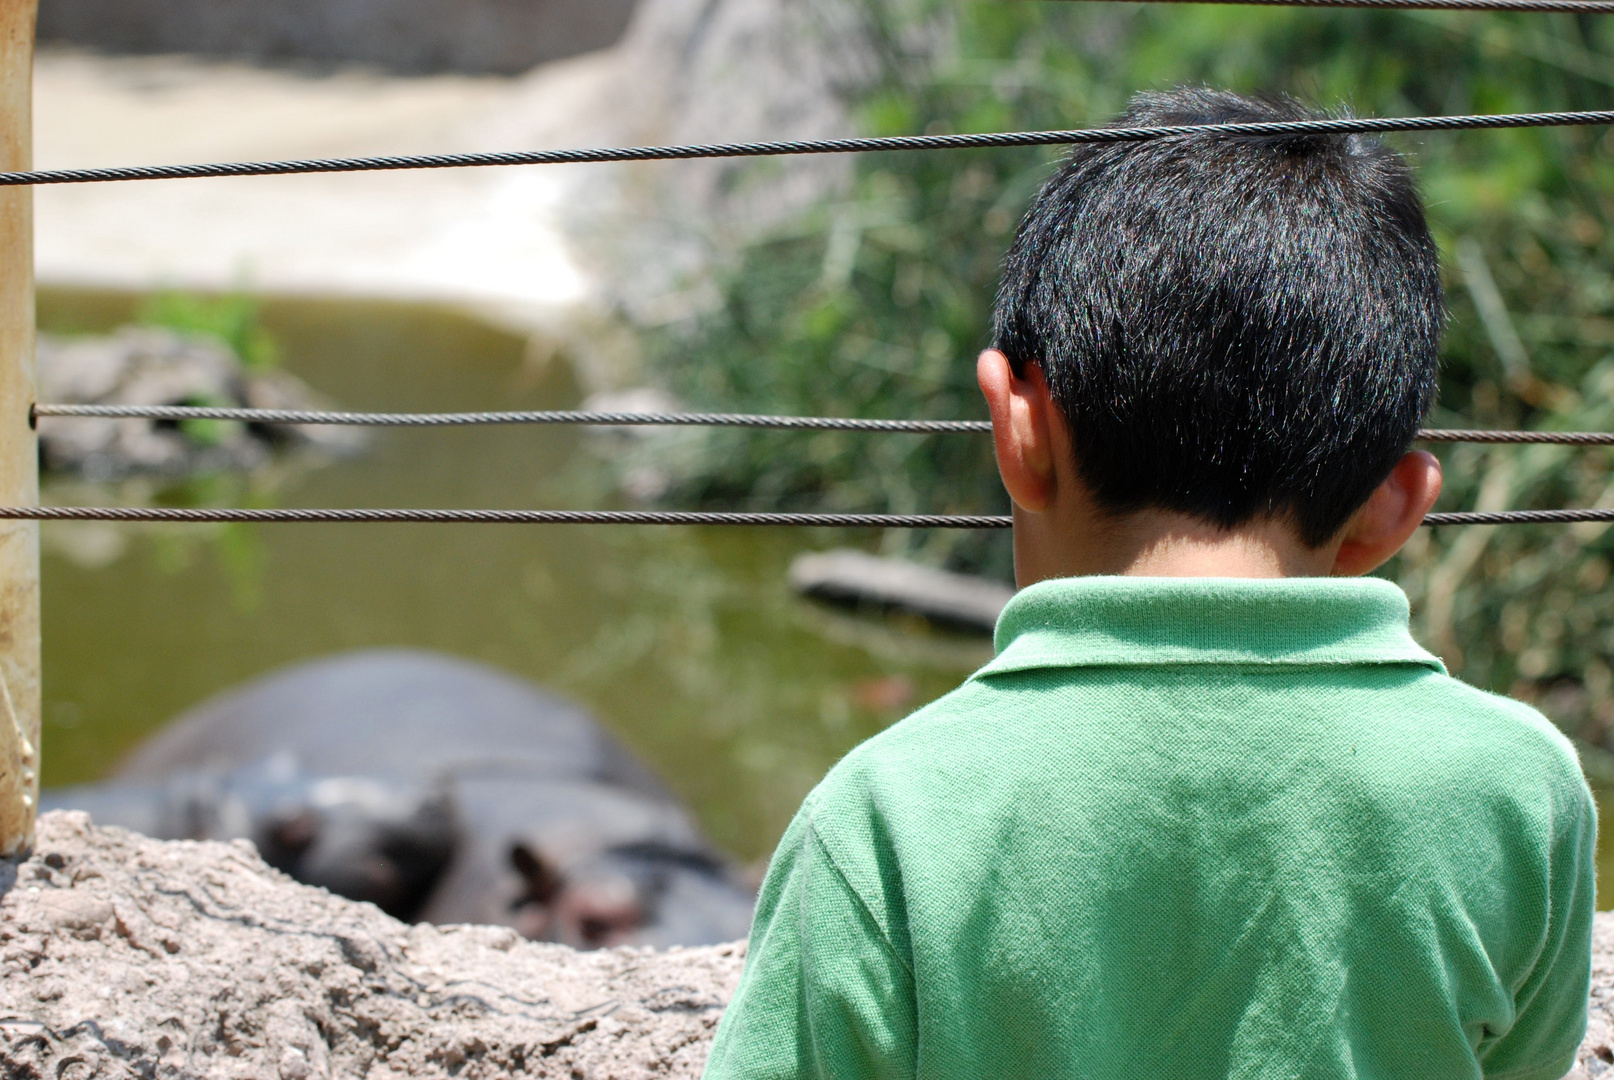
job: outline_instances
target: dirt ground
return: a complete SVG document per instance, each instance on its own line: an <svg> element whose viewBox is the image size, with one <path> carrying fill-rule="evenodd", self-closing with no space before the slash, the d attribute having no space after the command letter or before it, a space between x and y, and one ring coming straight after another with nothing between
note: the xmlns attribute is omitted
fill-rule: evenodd
<svg viewBox="0 0 1614 1080"><path fill-rule="evenodd" d="M41 817L35 854L21 865L0 862L0 1072L5 1080L120 1078L266 1078L547 1077L587 1080L698 1077L717 1023L735 987L744 956L743 944L663 952L625 949L583 953L522 940L506 928L407 926L374 909L296 883L264 865L249 845L154 841L122 830L93 828L83 813L52 813ZM1614 1068L1614 913L1598 915L1589 1031L1572 1080L1609 1076Z"/></svg>

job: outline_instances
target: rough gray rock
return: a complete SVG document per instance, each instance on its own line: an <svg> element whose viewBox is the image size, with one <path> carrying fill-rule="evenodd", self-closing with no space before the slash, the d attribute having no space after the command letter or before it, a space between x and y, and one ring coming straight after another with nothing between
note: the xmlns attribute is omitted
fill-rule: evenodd
<svg viewBox="0 0 1614 1080"><path fill-rule="evenodd" d="M284 371L247 371L221 342L155 328L125 327L108 336L66 337L40 335L37 348L40 401L64 404L180 405L245 406L264 408L320 408L323 404L305 384ZM43 417L38 422L42 463L47 470L71 473L96 481L138 474L178 476L223 469L253 469L266 463L277 446L347 454L362 445L363 436L350 428L307 426L261 428L214 421L188 428L152 420Z"/></svg>
<svg viewBox="0 0 1614 1080"><path fill-rule="evenodd" d="M1596 915L1593 951L1593 966L1588 1029L1578 1054L1576 1067L1564 1080L1590 1080L1614 1077L1614 912L1601 912Z"/></svg>
<svg viewBox="0 0 1614 1080"><path fill-rule="evenodd" d="M551 88L540 72L527 89L529 104L513 101L501 145L644 145L833 138L857 133L853 110L879 78L879 60L858 0L644 0L611 58L607 76L569 123L556 124L541 103ZM605 301L642 326L679 320L714 303L709 270L731 258L738 245L800 219L803 213L848 189L855 165L848 154L755 160L730 158L592 166L570 194L564 226L579 262L596 277Z"/></svg>
<svg viewBox="0 0 1614 1080"><path fill-rule="evenodd" d="M528 943L506 928L405 926L376 910L294 882L264 865L248 844L157 842L120 830L94 828L84 814L54 813L41 816L35 855L20 864L0 862L0 1077L10 1080L160 1077L166 1078L457 1077L547 1077L587 1080L697 1077L743 962L744 943L698 949L574 951L563 946ZM1589 1030L1570 1080L1594 1080L1614 1074L1614 912L1597 915Z"/></svg>
<svg viewBox="0 0 1614 1080"><path fill-rule="evenodd" d="M535 353L571 354L588 391L623 388L638 381L632 336L614 316L649 325L684 319L721 299L711 271L732 261L735 247L779 229L856 236L877 205L835 205L853 180L854 155L818 155L750 160L720 159L527 169L429 170L368 181L343 176L264 178L247 185L100 185L95 192L62 186L40 194L40 280L141 290L159 281L186 288L229 293L246 273L256 291L295 295L340 294L468 302L521 329L542 332ZM202 63L181 57L110 59L46 50L40 55L40 167L161 160L195 161L812 138L856 134L859 105L884 77L887 55L864 0L640 0L623 39L610 48L537 67L517 79L398 79L356 69L329 73ZM283 19L306 8L310 15L291 29L318 35L321 20L363 7L439 6L444 19L386 30L444 45L493 7L609 9L623 0L181 0L47 0L47 8L136 12L157 7L198 32L214 18ZM905 37L901 53L929 55L938 46ZM87 17L88 32L117 34L116 21Z"/></svg>
<svg viewBox="0 0 1614 1080"><path fill-rule="evenodd" d="M85 814L61 812L41 816L35 854L20 864L0 863L0 1075L10 1080L42 1078L337 1077L551 1077L580 1078L696 1077L743 960L743 944L662 952L626 949L586 952L527 942L507 928L406 926L375 909L296 883L266 866L247 843L157 842L122 830L94 828Z"/></svg>
<svg viewBox="0 0 1614 1080"><path fill-rule="evenodd" d="M609 46L620 36L632 12L634 0L43 0L39 9L39 39L133 53L188 52L266 60L370 63L406 72L444 71L518 73L539 63Z"/></svg>

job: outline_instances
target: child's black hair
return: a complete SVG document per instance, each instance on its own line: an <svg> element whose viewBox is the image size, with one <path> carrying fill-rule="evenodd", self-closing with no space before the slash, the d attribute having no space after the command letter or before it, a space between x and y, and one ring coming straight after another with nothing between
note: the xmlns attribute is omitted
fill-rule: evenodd
<svg viewBox="0 0 1614 1080"><path fill-rule="evenodd" d="M1405 453L1433 402L1444 309L1437 257L1410 169L1401 157L1374 139L1358 136L1249 137L1194 133L1131 144L1079 146L1036 198L1007 253L995 314L995 343L1021 375L1027 362L1039 362L1071 429L1079 471L1102 505L1116 512L1151 507L1182 512L1230 528L1267 514L1294 521L1305 544L1319 546L1335 535ZM1137 95L1116 124L1134 126L1312 119L1320 115L1288 99L1255 99L1206 88Z"/></svg>

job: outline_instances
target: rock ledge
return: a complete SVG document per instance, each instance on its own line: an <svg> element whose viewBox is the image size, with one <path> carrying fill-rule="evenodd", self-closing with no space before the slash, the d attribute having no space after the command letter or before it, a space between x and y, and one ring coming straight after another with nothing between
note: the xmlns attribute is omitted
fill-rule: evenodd
<svg viewBox="0 0 1614 1080"><path fill-rule="evenodd" d="M96 829L81 812L43 814L34 855L20 864L0 861L0 1076L10 1080L117 1078L241 1078L548 1077L584 1080L698 1077L718 1020L737 983L744 943L667 952L627 949L586 952L524 941L507 928L406 926L376 910L297 883L264 865L248 843L157 842L119 829ZM1571 1080L1614 1079L1614 912L1597 916L1590 1027Z"/></svg>
<svg viewBox="0 0 1614 1080"><path fill-rule="evenodd" d="M743 961L743 944L662 952L626 949L584 953L525 941L506 928L407 926L378 911L299 884L264 865L249 844L159 842L123 830L95 828L83 813L43 814L33 856L20 864L0 861L0 1072L5 1078L264 1077L551 1077L582 1078L697 1077Z"/></svg>

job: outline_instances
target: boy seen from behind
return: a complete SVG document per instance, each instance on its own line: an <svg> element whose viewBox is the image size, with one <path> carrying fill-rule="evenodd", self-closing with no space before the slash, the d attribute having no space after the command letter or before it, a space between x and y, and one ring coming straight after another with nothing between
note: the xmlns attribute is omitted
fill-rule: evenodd
<svg viewBox="0 0 1614 1080"><path fill-rule="evenodd" d="M746 969L710 1055L707 1080L952 1080L1280 1080L1557 1080L1570 1070L1587 1021L1595 812L1570 744L1533 709L1458 683L1409 634L1406 596L1370 573L1406 542L1440 492L1439 464L1410 445L1433 400L1443 308L1437 258L1408 166L1366 136L1249 137L1197 132L1127 145L1077 147L1028 212L1005 262L993 347L978 361L1002 478L1013 501L1017 594L997 625L997 657L957 690L857 748L810 794L779 846L759 900ZM1300 107L1203 89L1138 96L1119 123L1152 126L1313 118Z"/></svg>

